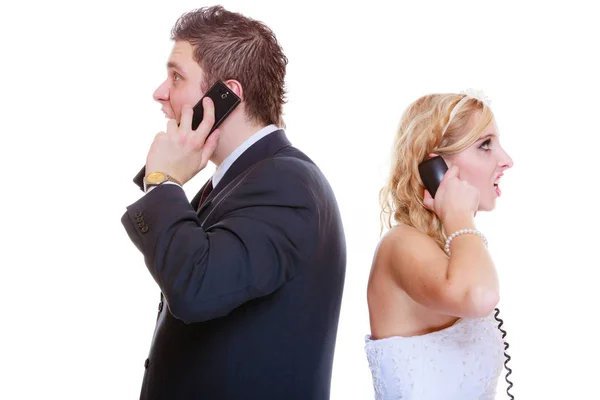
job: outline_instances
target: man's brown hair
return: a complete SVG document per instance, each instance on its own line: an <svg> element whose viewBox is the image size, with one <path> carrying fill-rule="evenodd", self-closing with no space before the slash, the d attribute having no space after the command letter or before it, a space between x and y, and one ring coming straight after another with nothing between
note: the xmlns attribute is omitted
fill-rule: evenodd
<svg viewBox="0 0 600 400"><path fill-rule="evenodd" d="M275 124L283 128L282 110L285 99L285 87L284 82L287 60L272 30L262 23L239 14L225 10L221 5L196 9L182 15L175 24L171 33L171 40L189 42L194 48L194 57L204 71L205 77L202 88L204 92L217 80L235 79L241 83L247 116L252 122L266 124Z"/></svg>

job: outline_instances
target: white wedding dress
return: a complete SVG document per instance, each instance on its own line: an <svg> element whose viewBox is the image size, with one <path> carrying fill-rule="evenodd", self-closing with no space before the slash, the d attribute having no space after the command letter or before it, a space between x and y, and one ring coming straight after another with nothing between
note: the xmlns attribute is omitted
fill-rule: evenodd
<svg viewBox="0 0 600 400"><path fill-rule="evenodd" d="M428 334L411 337L392 337L373 341L368 334L365 339L365 349L373 379L376 400L400 399L405 400L485 400L494 399L499 375L503 369L504 355L504 343L498 325L492 313L489 317L477 319L460 319L450 327Z"/></svg>

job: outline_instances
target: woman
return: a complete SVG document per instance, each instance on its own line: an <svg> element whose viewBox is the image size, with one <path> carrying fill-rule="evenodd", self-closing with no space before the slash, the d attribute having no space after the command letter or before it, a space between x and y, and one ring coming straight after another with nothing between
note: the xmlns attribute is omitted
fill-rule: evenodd
<svg viewBox="0 0 600 400"><path fill-rule="evenodd" d="M514 163L500 145L497 127L487 99L476 92L460 94L435 94L422 97L409 106L402 117L394 150L390 180L381 192L383 219L389 230L382 238L375 253L368 285L368 300L371 334L367 335L365 348L372 374L377 399L460 400L493 399L497 382L503 363L503 334L493 314L499 299L498 279L493 262L488 252L485 236L476 229L474 218L477 211L491 211L501 194L499 182L504 172ZM440 155L449 167L433 199L424 187L417 167L426 159Z"/></svg>

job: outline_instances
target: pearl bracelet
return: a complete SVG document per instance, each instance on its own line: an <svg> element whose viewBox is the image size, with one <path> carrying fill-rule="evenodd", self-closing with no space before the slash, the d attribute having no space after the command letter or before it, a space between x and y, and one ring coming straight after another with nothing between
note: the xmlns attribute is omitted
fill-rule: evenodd
<svg viewBox="0 0 600 400"><path fill-rule="evenodd" d="M454 233L447 238L445 244L445 251L449 257L450 255L450 244L453 239L458 236L464 234L475 234L481 237L487 247L488 243L488 242L486 238L480 231L473 229L463 229Z"/></svg>

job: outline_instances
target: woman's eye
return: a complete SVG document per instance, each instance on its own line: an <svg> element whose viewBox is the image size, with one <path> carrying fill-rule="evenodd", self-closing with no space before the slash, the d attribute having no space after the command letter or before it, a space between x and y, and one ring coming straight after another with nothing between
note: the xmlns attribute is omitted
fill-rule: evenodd
<svg viewBox="0 0 600 400"><path fill-rule="evenodd" d="M484 150L490 150L491 139L486 139L480 146L480 148Z"/></svg>

